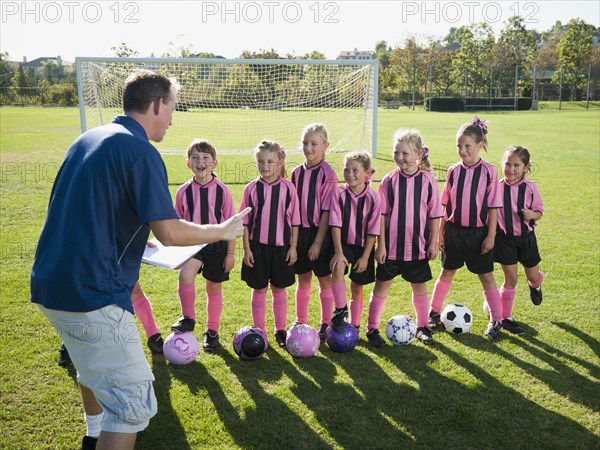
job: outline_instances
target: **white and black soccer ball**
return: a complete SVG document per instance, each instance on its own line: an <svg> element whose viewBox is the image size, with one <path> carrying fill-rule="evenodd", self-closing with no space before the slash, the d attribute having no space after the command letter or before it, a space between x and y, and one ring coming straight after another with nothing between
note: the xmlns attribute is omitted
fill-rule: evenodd
<svg viewBox="0 0 600 450"><path fill-rule="evenodd" d="M389 320L386 327L386 336L391 343L395 345L409 345L416 336L416 325L410 316L402 315L396 315Z"/></svg>
<svg viewBox="0 0 600 450"><path fill-rule="evenodd" d="M441 315L441 320L446 330L447 331L454 334L463 334L469 332L470 329L473 323L473 317L471 311L463 304L454 303L445 307Z"/></svg>

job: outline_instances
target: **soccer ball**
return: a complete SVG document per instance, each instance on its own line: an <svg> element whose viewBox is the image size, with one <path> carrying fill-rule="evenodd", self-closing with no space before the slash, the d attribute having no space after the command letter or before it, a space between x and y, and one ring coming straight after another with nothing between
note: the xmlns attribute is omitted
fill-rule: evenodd
<svg viewBox="0 0 600 450"><path fill-rule="evenodd" d="M296 323L289 329L286 340L286 346L289 353L296 357L305 358L314 356L317 352L320 345L320 338L316 329L306 324Z"/></svg>
<svg viewBox="0 0 600 450"><path fill-rule="evenodd" d="M332 351L343 353L352 351L358 343L359 339L358 330L352 325L344 321L344 327L339 331L334 330L330 325L326 331L326 340L327 344Z"/></svg>
<svg viewBox="0 0 600 450"><path fill-rule="evenodd" d="M233 342L234 351L242 360L253 360L258 359L263 356L268 347L268 341L265 332L258 328L249 326L245 326L238 331L234 337Z"/></svg>
<svg viewBox="0 0 600 450"><path fill-rule="evenodd" d="M192 363L197 357L199 349L199 344L195 336L190 332L186 332L182 333L171 333L164 342L163 351L166 358L170 363L177 365L184 365Z"/></svg>
<svg viewBox="0 0 600 450"><path fill-rule="evenodd" d="M473 321L472 313L470 311L465 305L454 303L456 304L451 304L445 307L441 315L441 320L446 330L447 331L454 334L460 334L467 333L472 325Z"/></svg>
<svg viewBox="0 0 600 450"><path fill-rule="evenodd" d="M405 315L396 315L389 320L386 326L386 335L392 344L400 346L401 345L409 345L416 336L416 325L410 317Z"/></svg>

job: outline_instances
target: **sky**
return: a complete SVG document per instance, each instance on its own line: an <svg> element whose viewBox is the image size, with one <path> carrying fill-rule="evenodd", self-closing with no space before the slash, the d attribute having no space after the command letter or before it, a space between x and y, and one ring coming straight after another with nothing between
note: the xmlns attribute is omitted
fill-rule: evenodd
<svg viewBox="0 0 600 450"><path fill-rule="evenodd" d="M139 53L140 57L160 56L167 53L175 54L182 46L194 52L208 52L228 58L236 58L244 51L275 50L282 56L288 54L299 56L316 50L333 60L344 50L374 50L376 43L385 40L391 48L402 44L407 37L414 35L423 40L428 36L444 37L450 28L487 21L497 33L503 28L507 19L514 15L522 16L528 29L547 30L559 19L564 25L572 18L579 18L597 27L600 23L600 1L586 1L279 1L19 1L1 1L0 51L9 53L9 60L22 61L24 57L29 61L42 56L60 56L65 61L74 61L76 56L115 56L114 48L123 43Z"/></svg>

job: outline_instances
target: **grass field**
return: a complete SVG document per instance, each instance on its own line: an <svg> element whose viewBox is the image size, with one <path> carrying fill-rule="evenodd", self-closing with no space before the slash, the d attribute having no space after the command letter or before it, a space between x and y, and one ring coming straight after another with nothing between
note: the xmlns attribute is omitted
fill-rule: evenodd
<svg viewBox="0 0 600 450"><path fill-rule="evenodd" d="M447 302L466 302L476 317L470 334L458 337L436 332L434 346L426 347L417 342L403 348L372 349L361 332L361 344L350 354L335 354L323 345L318 356L302 361L273 346L259 362L240 362L231 348L234 331L250 322L249 290L241 280L239 254L230 281L224 284L224 309L221 332L222 347L215 355L201 354L190 366L176 367L146 352L156 378L155 388L160 410L136 448L143 449L247 448L252 449L293 448L354 448L600 449L600 258L600 111L595 111L481 112L480 117L489 121L490 148L484 158L499 166L502 151L510 144L527 145L534 159L531 179L538 183L546 211L537 232L545 275L543 303L535 308L529 300L525 279L520 275L514 316L527 328L522 338L505 333L493 344L482 335L487 321L481 309L482 296L479 281L464 269L458 272ZM1 158L0 209L1 288L0 299L0 448L45 449L78 448L85 429L74 372L57 367L56 360L60 340L48 322L29 301L29 274L52 183L67 146L80 133L77 109L0 108L0 154ZM454 137L457 128L473 114L380 110L375 182L395 167L391 155L391 135L397 127L416 127L423 133L433 163L446 166L457 160ZM176 272L143 266L140 281L152 303L156 318L165 338L179 313ZM256 175L251 156L231 155L220 158L219 177L230 185L237 205L244 185ZM414 316L408 284L399 279L392 288L383 319L402 313ZM164 154L172 192L190 176L181 155ZM205 303L202 280L198 279L198 338L203 330ZM318 324L318 298L314 289L310 309L310 324ZM342 154L330 153L328 159L341 175ZM290 288L288 322L294 320L293 294ZM301 155L290 155L290 168L301 161ZM212 129L214 119L206 115L206 129ZM432 264L435 279L439 271L439 261ZM267 313L267 328L272 327L272 313ZM496 280L502 282L501 270L496 268ZM364 290L368 299L372 285Z"/></svg>

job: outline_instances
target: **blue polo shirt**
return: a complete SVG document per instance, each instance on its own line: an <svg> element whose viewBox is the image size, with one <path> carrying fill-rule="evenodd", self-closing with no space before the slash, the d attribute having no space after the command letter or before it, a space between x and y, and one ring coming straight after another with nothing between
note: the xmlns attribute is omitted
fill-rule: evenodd
<svg viewBox="0 0 600 450"><path fill-rule="evenodd" d="M52 188L46 220L39 239L31 275L31 301L50 309L75 312L90 312L114 303L134 313L130 295L138 276L141 259L150 230L148 222L177 218L168 187L166 168L158 152L149 141L144 129L137 121L127 116L117 116L107 125L90 130L75 140L67 152Z"/></svg>

